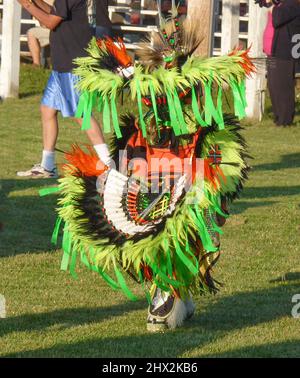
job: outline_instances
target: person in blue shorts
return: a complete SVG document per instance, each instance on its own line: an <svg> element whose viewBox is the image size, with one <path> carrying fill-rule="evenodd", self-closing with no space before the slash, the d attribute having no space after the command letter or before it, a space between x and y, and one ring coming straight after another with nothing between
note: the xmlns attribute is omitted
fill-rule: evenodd
<svg viewBox="0 0 300 378"><path fill-rule="evenodd" d="M58 112L61 112L63 117L75 117L80 94L76 89L76 82L77 78L72 72L74 66L72 61L76 58L86 56L86 48L93 35L88 19L88 0L55 0L53 6L51 6L42 0L17 0L21 5L44 26L50 29L50 44L53 69L44 93L41 104L41 113L43 132L43 149L41 162L34 165L29 170L17 172L17 175L21 177L44 178L54 178L58 176L55 161L55 148L58 135ZM104 141L103 135L100 127L96 120L92 117L91 122L91 127L87 132L88 137L100 159L108 166L111 162L109 151L107 146ZM81 125L82 119L74 119Z"/></svg>

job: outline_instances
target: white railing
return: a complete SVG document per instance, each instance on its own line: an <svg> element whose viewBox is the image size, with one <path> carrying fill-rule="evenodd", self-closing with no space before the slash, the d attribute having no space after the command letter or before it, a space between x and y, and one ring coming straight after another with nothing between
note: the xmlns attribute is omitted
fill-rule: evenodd
<svg viewBox="0 0 300 378"><path fill-rule="evenodd" d="M113 30L118 30L137 33L145 33L150 32L157 29L157 22L158 10L149 10L145 8L145 0L141 0L141 9L133 9L129 6L124 5L124 2L120 1L120 5L109 6L109 16L111 20L114 13L121 13L129 15L139 13L140 17L139 25L131 25L130 23L122 25L113 25ZM40 25L38 21L33 19L25 19L21 18L21 25L32 25L32 27ZM144 16L153 16L154 20L153 25L143 25ZM130 43L126 43L126 47L131 50L137 49L136 48L135 44ZM26 34L20 34L20 42L26 42L27 38ZM27 51L21 51L21 55L28 55ZM0 1L0 10L4 8L1 0ZM0 33L0 47L1 43L2 36Z"/></svg>
<svg viewBox="0 0 300 378"><path fill-rule="evenodd" d="M32 19L27 19L21 18L20 24L20 28L22 28L22 25L31 25L32 27L40 25L38 24L40 23L36 20ZM25 34L20 34L20 42L27 42L27 35ZM20 54L23 55L29 55L28 50L27 51L23 50L25 51L20 50ZM0 32L0 50L1 52L2 39L2 35ZM0 0L0 10L3 10L3 1Z"/></svg>
<svg viewBox="0 0 300 378"><path fill-rule="evenodd" d="M114 13L123 14L126 18L126 15L139 14L139 24L137 25L135 24L133 25L125 19L124 25L113 25L113 30L117 30L134 33L139 33L143 34L157 29L157 22L158 10L152 10L146 9L145 4L145 0L140 0L140 9L134 9L128 5L126 1L119 0L119 5L109 6L109 16L112 21ZM152 16L154 19L153 25L144 25L144 16ZM127 49L131 50L135 50L137 46L133 43L125 43Z"/></svg>
<svg viewBox="0 0 300 378"><path fill-rule="evenodd" d="M217 56L226 54L235 47L241 44L246 48L251 46L250 55L255 58L264 58L262 42L263 33L266 23L266 18L267 12L265 8L261 8L255 4L253 0L215 0L215 25L219 24L220 30L214 33L214 43L213 55ZM266 87L265 70L261 66L257 73L254 77L247 79L246 84L246 88L247 106L246 110L247 116L256 119L261 120L264 108L264 96ZM247 10L244 15L240 15L240 10L243 3ZM241 32L241 21L244 25L245 31ZM218 12L218 7L222 6L222 12ZM218 40L218 47L216 47L216 40Z"/></svg>
<svg viewBox="0 0 300 378"><path fill-rule="evenodd" d="M249 11L244 15L240 15L240 9L243 4L249 7L249 0L214 0L215 16L214 25L220 25L220 31L215 31L213 37L213 55L216 56L225 54L235 46L236 47L241 41L246 48L249 44L248 38L249 24ZM246 31L241 31L241 24L243 21ZM250 2L254 2L254 0L250 0ZM220 12L220 8L222 8L222 12Z"/></svg>

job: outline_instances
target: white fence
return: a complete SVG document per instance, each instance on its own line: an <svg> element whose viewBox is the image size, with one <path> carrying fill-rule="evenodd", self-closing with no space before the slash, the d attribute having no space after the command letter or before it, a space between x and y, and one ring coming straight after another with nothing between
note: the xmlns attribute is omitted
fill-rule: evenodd
<svg viewBox="0 0 300 378"><path fill-rule="evenodd" d="M2 36L6 36L1 40L1 58L0 81L0 97L6 98L7 97L14 97L18 96L19 84L20 51L20 29L21 7L16 0L4 0L2 9L4 16L2 22Z"/></svg>
<svg viewBox="0 0 300 378"><path fill-rule="evenodd" d="M222 0L214 0L215 19L214 20L215 30L214 30L212 43L213 47L213 55L217 56L220 55L225 54L231 49L233 44L239 43L242 47L247 47L248 43L249 19L249 0L236 0L232 1Z"/></svg>
<svg viewBox="0 0 300 378"><path fill-rule="evenodd" d="M32 27L39 25L38 21L31 18L22 18L22 13L21 15L20 30L22 30L22 26L25 25ZM0 46L0 57L1 55L1 48L3 35L2 26L3 28L2 23L1 14L3 14L3 9L4 5L3 4L3 0L0 0ZM26 34L24 34L20 33L20 39L19 39L21 43L24 42L24 43L27 42L27 38ZM20 51L21 55L29 55L28 50L23 50L21 49Z"/></svg>
<svg viewBox="0 0 300 378"><path fill-rule="evenodd" d="M215 8L215 30L213 38L213 55L220 55L226 54L232 49L237 46L241 46L244 48L250 48L250 55L254 58L262 58L261 60L263 63L265 57L262 44L263 40L262 38L267 19L267 12L266 8L261 8L253 2L255 0L215 0L214 4ZM261 120L264 109L264 100L266 87L265 70L263 64L261 64L254 78L247 79L246 92L248 106L246 110L247 116L256 119Z"/></svg>

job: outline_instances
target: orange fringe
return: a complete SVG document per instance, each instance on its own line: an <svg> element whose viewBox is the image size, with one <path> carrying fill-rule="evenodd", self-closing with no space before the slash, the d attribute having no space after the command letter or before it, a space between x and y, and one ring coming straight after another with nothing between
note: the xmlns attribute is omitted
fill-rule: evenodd
<svg viewBox="0 0 300 378"><path fill-rule="evenodd" d="M94 150L91 146L86 146L89 152L90 153L85 153L77 144L73 144L71 152L65 154L65 158L70 163L64 165L64 168L69 169L73 169L72 174L78 174L89 177L98 176L105 172L107 170L107 166L101 161Z"/></svg>
<svg viewBox="0 0 300 378"><path fill-rule="evenodd" d="M124 43L122 39L119 37L115 40L109 37L106 38L97 40L97 43L100 49L103 49L103 43L105 47L108 52L117 59L120 64L124 67L127 67L132 65L133 64L132 59L127 53L127 51Z"/></svg>
<svg viewBox="0 0 300 378"><path fill-rule="evenodd" d="M246 76L250 76L251 73L255 73L256 72L256 68L254 64L252 59L250 58L249 54L251 47L251 45L248 49L244 50L239 46L238 46L234 48L233 51L228 54L228 56L238 56L242 59L241 60L239 63L245 72Z"/></svg>

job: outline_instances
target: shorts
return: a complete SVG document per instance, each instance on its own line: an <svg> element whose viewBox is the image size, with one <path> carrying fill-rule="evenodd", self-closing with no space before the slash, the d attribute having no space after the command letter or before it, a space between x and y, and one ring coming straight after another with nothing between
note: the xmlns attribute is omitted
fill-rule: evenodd
<svg viewBox="0 0 300 378"><path fill-rule="evenodd" d="M78 77L74 75L70 72L65 73L61 73L56 71L52 71L46 87L44 93L41 104L50 108L60 111L63 117L74 117L76 113L80 95L78 91L75 87Z"/></svg>
<svg viewBox="0 0 300 378"><path fill-rule="evenodd" d="M28 32L38 40L40 45L42 48L48 45L49 45L50 31L49 29L42 27L34 27L28 30Z"/></svg>

